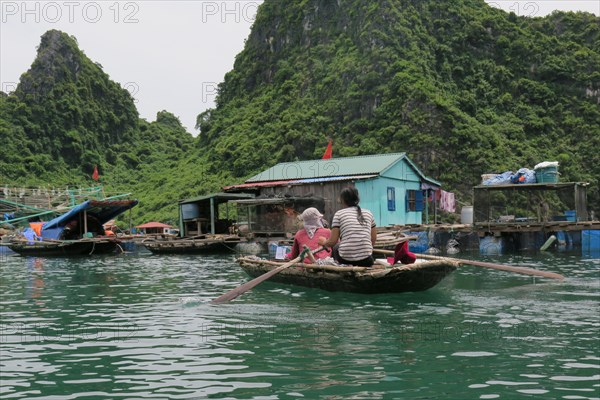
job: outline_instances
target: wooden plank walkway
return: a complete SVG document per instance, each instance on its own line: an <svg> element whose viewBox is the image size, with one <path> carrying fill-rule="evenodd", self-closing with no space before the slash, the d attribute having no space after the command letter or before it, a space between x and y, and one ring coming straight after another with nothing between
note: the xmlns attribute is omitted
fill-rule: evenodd
<svg viewBox="0 0 600 400"><path fill-rule="evenodd" d="M415 224L399 225L378 228L378 232L382 234L385 232L420 232L424 231L443 232L473 232L484 233L488 232L492 233L515 232L539 232L543 231L547 232L593 230L600 230L600 221L580 221L576 222L566 221L554 221L550 222L495 222L477 223L473 225L465 224L439 224L419 225Z"/></svg>

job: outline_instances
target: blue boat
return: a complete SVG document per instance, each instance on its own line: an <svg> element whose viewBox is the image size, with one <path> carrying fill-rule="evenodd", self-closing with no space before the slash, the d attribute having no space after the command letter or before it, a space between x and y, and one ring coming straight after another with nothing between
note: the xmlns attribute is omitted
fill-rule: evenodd
<svg viewBox="0 0 600 400"><path fill-rule="evenodd" d="M107 236L102 225L138 204L138 200L88 200L76 206L64 214L41 225L41 229L37 232L30 228L25 231L23 238L14 239L7 245L10 249L22 255L31 256L59 256L104 254L114 252L121 241L113 236Z"/></svg>

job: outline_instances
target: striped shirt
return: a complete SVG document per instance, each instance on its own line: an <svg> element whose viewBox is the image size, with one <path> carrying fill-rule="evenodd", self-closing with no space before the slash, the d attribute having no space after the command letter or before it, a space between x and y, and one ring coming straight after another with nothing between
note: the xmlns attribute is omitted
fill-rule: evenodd
<svg viewBox="0 0 600 400"><path fill-rule="evenodd" d="M373 249L371 238L371 229L375 227L374 217L370 211L365 209L360 209L364 218L364 225L357 220L358 214L356 207L348 207L336 212L333 218L331 228L340 228L340 236L339 255L344 259L350 261L357 261L362 260L372 255Z"/></svg>

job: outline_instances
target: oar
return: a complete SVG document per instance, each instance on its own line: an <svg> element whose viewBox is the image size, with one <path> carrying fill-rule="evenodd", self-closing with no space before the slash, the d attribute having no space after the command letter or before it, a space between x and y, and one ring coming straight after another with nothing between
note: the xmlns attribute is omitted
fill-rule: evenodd
<svg viewBox="0 0 600 400"><path fill-rule="evenodd" d="M510 266L493 263L448 257L433 256L433 255L416 254L417 257L435 260L453 260L463 264L471 265L500 270L522 274L549 278L563 280L564 276L556 273L537 270L531 268ZM374 249L373 251L385 254L394 255L394 251Z"/></svg>
<svg viewBox="0 0 600 400"><path fill-rule="evenodd" d="M210 304L220 304L234 299L240 295L250 290L259 284L280 272L285 269L302 260L303 260L307 252L311 252L307 249L306 249L301 252L299 256L288 262L234 289L212 300ZM322 248L318 250L315 250L312 254L318 253L324 249Z"/></svg>

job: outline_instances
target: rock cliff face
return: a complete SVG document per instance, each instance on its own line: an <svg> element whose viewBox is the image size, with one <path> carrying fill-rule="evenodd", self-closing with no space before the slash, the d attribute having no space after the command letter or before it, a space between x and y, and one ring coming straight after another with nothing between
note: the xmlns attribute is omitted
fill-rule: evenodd
<svg viewBox="0 0 600 400"><path fill-rule="evenodd" d="M137 129L139 117L132 98L129 93L118 84L110 80L99 64L92 62L78 47L75 38L57 30L52 30L45 33L42 37L37 56L29 71L22 75L15 93L16 97L30 109L29 121L34 123L39 129L24 129L28 136L37 144L42 143L43 147L36 147L35 151L48 151L54 157L63 157L67 164L77 164L86 160L86 152L95 153L101 156L106 154L108 146L123 144L133 140ZM97 163L101 161L97 156L92 162Z"/></svg>
<svg viewBox="0 0 600 400"><path fill-rule="evenodd" d="M39 101L50 94L54 86L62 82L77 82L79 73L85 60L83 53L78 50L77 46L76 39L56 30L47 31L42 37L38 50L37 56L29 71L22 76L15 94L25 101L26 95L32 95L32 99Z"/></svg>
<svg viewBox="0 0 600 400"><path fill-rule="evenodd" d="M140 210L147 212L155 208L175 208L175 201L171 204L163 199L152 199L152 189L146 190L144 184L152 174L167 172L173 163L183 158L193 143L193 136L186 132L177 117L166 111L159 111L156 122L150 123L140 119L131 95L104 72L101 65L92 61L79 49L75 38L57 30L50 30L42 36L37 55L30 69L21 76L19 85L13 94L0 94L0 140L2 144L2 156L0 160L0 183L34 185L88 185L95 184L90 178L95 165L99 168L102 182L108 191L112 190L142 193Z"/></svg>

